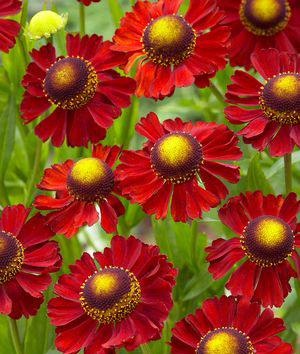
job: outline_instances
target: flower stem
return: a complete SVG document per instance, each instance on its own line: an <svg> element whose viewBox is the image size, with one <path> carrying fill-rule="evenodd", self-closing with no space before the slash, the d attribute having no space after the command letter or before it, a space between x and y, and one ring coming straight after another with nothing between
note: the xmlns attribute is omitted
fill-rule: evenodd
<svg viewBox="0 0 300 354"><path fill-rule="evenodd" d="M285 178L285 186L286 194L290 193L292 190L292 154L290 153L291 154L286 154L284 157Z"/></svg>
<svg viewBox="0 0 300 354"><path fill-rule="evenodd" d="M219 89L215 86L215 85L211 80L209 87L211 91L220 103L224 106L226 105L225 100L224 102L224 98L222 94Z"/></svg>
<svg viewBox="0 0 300 354"><path fill-rule="evenodd" d="M13 343L16 354L23 354L23 351L21 345L20 338L19 334L16 320L9 318L9 327Z"/></svg>
<svg viewBox="0 0 300 354"><path fill-rule="evenodd" d="M149 344L142 344L140 347L143 354L151 354L151 351L148 345Z"/></svg>
<svg viewBox="0 0 300 354"><path fill-rule="evenodd" d="M80 33L81 37L85 35L85 7L82 2L81 4L80 2L79 6L80 22Z"/></svg>
<svg viewBox="0 0 300 354"><path fill-rule="evenodd" d="M192 222L191 230L192 236L191 245L192 249L191 250L192 260L195 264L196 262L196 254L198 230L198 223L195 221Z"/></svg>

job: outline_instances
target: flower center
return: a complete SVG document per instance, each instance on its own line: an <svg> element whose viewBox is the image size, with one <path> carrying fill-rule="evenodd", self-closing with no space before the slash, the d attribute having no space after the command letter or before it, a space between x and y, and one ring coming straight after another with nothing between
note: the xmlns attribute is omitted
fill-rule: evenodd
<svg viewBox="0 0 300 354"><path fill-rule="evenodd" d="M110 194L114 186L114 174L110 167L103 161L99 159L95 158L84 158L75 163L69 173L67 179L67 185L68 191L75 199L88 202L93 202L104 199Z"/></svg>
<svg viewBox="0 0 300 354"><path fill-rule="evenodd" d="M155 63L163 66L176 65L180 64L184 60L188 58L192 53L196 43L196 35L195 31L190 24L187 23L183 17L174 15L163 15L151 21L147 26L144 31L142 39L144 51L148 59Z"/></svg>
<svg viewBox="0 0 300 354"><path fill-rule="evenodd" d="M94 97L98 83L97 74L91 63L83 58L75 57L66 57L68 58L58 59L48 70L44 82L44 91L50 102L59 106L64 109L69 110L77 109L85 105Z"/></svg>
<svg viewBox="0 0 300 354"><path fill-rule="evenodd" d="M101 270L90 276L81 286L82 290L80 294L80 299L81 305L86 313L95 320L99 321L100 323L107 324L114 322L118 322L130 315L139 303L141 298L141 292L139 283L134 274L122 268L114 267L109 267Z"/></svg>
<svg viewBox="0 0 300 354"><path fill-rule="evenodd" d="M208 332L201 340L197 347L195 353L198 354L254 354L254 349L250 341L248 336L242 332L234 328L226 327L218 328Z"/></svg>
<svg viewBox="0 0 300 354"><path fill-rule="evenodd" d="M294 236L289 224L277 217L269 215L264 215L256 218L249 222L245 228L241 240L242 247L251 261L262 267L267 267L281 263L290 255L294 247Z"/></svg>
<svg viewBox="0 0 300 354"><path fill-rule="evenodd" d="M271 120L281 124L296 125L300 123L300 74L296 73L295 74L287 73L281 73L268 80L260 93L259 101L262 109L267 117Z"/></svg>
<svg viewBox="0 0 300 354"><path fill-rule="evenodd" d="M283 30L286 26L289 20L291 15L291 11L289 3L287 0L242 0L240 7L240 18L241 22L248 31L256 35L261 36L271 36Z"/></svg>
<svg viewBox="0 0 300 354"><path fill-rule="evenodd" d="M17 238L10 233L4 231L0 231L0 284L7 282L13 278L20 270L23 263L24 257L24 250L21 243L17 239Z"/></svg>
<svg viewBox="0 0 300 354"><path fill-rule="evenodd" d="M151 162L151 166L158 176L167 180L175 184L178 183L182 183L188 180L197 173L200 165L203 161L202 149L200 143L191 135L187 133L176 132L174 133L167 134L159 139L152 148L150 158Z"/></svg>

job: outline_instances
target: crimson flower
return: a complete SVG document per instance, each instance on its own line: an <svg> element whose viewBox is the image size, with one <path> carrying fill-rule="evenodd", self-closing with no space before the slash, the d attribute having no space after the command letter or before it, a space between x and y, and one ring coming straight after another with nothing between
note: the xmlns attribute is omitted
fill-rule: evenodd
<svg viewBox="0 0 300 354"><path fill-rule="evenodd" d="M111 48L116 51L127 53L129 57L124 71L128 73L135 62L139 59L136 76L137 85L136 96L151 97L155 99L162 99L173 94L175 87L182 87L189 86L194 83L201 88L209 85L209 78L214 77L218 69L223 69L226 64L227 44L229 36L229 28L224 26L218 26L224 16L223 12L218 9L216 0L201 1L197 0L191 0L189 8L185 16L176 15L183 0L161 0L153 3L146 1L137 1L133 8L133 12L127 13L121 21L121 28L117 30L113 39L115 45Z"/></svg>
<svg viewBox="0 0 300 354"><path fill-rule="evenodd" d="M226 14L221 24L231 26L231 45L229 49L230 63L233 66L244 66L247 70L251 68L253 63L251 63L250 58L252 53L256 53L263 48L276 48L281 51L299 52L300 48L300 30L299 26L300 8L298 0L234 0L230 1L224 0L218 0L218 5Z"/></svg>
<svg viewBox="0 0 300 354"><path fill-rule="evenodd" d="M292 347L289 343L284 343L276 334L285 330L283 320L278 318L274 318L274 313L269 309L265 309L261 314L261 306L257 303L251 303L245 298L239 298L222 296L221 298L215 297L204 301L201 308L197 309L195 315L189 315L177 323L172 331L171 348L171 354L214 354L218 353L227 354L292 354Z"/></svg>
<svg viewBox="0 0 300 354"><path fill-rule="evenodd" d="M0 19L0 51L7 52L14 46L16 42L16 38L20 30L20 25L16 21L4 19ZM0 0L0 17L14 15L20 12L22 2L18 0Z"/></svg>
<svg viewBox="0 0 300 354"><path fill-rule="evenodd" d="M114 349L124 347L128 350L133 350L140 345L149 341L160 339L164 322L172 306L172 289L175 284L176 271L166 259L166 256L160 254L158 246L150 246L131 236L127 239L121 236L113 236L111 243L111 248L105 248L104 253L96 252L93 258L85 252L75 265L70 266L71 274L61 276L54 288L54 293L59 296L49 301L48 312L52 325L57 326L55 343L58 350L64 353L74 353L84 347L85 354L103 353L107 354L114 353ZM96 260L100 267L96 266L94 259Z"/></svg>
<svg viewBox="0 0 300 354"><path fill-rule="evenodd" d="M27 318L32 315L36 314L40 306L44 300L42 292L47 289L51 282L51 277L48 273L58 271L61 266L61 259L57 242L48 240L55 235L45 223L45 217L39 213L35 214L32 218L26 221L31 209L20 204L14 206L4 207L0 221L0 313L9 316L14 319L18 319L23 315Z"/></svg>
<svg viewBox="0 0 300 354"><path fill-rule="evenodd" d="M231 79L235 83L228 86L228 90L226 94L227 102L235 104L250 107L248 109L232 106L225 108L225 114L228 120L234 124L238 124L249 123L238 134L243 136L244 143L250 144L256 149L263 151L269 145L269 151L272 156L281 156L292 152L295 144L300 147L300 55L283 52L279 53L276 49L266 49L252 55L252 62L254 67L262 77L260 81L242 71L237 70Z"/></svg>
<svg viewBox="0 0 300 354"><path fill-rule="evenodd" d="M22 118L26 124L31 122L54 105L54 111L39 123L35 129L36 135L45 142L50 138L53 146L61 146L66 138L68 146L87 146L89 142L96 143L105 137L107 129L113 124L113 120L121 115L121 109L130 105L130 96L135 90L135 80L122 77L112 69L124 62L124 55L110 51L112 43L108 41L102 42L102 37L95 35L82 37L78 35L74 36L67 34L67 57L56 57L55 47L49 44L31 52L34 61L27 68L27 72L22 81L25 91L21 105Z"/></svg>
<svg viewBox="0 0 300 354"><path fill-rule="evenodd" d="M37 196L33 204L37 209L44 210L58 210L50 212L47 216L47 222L56 233L63 234L67 237L71 237L79 230L77 229L85 224L91 226L97 222L99 217L96 205L100 207L101 225L104 230L109 233L116 231L117 221L117 217L124 214L125 210L121 202L113 193L117 193L115 181L115 175L112 168L119 156L121 149L116 146L111 147L99 145L93 147L92 157L81 159L76 162L68 160L61 164L56 164L44 171L44 175L41 183L37 185L39 189L56 192L55 197L41 195Z"/></svg>
<svg viewBox="0 0 300 354"><path fill-rule="evenodd" d="M228 193L227 187L215 176L219 176L231 183L237 183L240 176L239 167L217 161L222 160L237 160L243 155L237 145L238 140L234 133L225 126L214 123L197 122L194 126L192 122L186 123L182 122L180 118L165 120L161 125L155 113L149 113L146 118L142 118L140 123L136 125L136 132L148 139L143 150L133 151L123 151L120 159L121 163L116 170L123 195L127 195L133 203L139 203L147 214L155 214L157 219L164 219L167 214L172 194L171 212L174 220L185 222L189 219L201 218L202 210L207 211L212 207L217 206Z"/></svg>
<svg viewBox="0 0 300 354"><path fill-rule="evenodd" d="M271 306L280 307L291 289L289 283L290 277L297 277L297 273L290 264L288 259L291 255L299 271L299 257L294 249L300 247L300 227L296 217L299 212L300 202L296 200L296 193L290 193L285 199L280 195L276 197L273 195L263 196L260 191L246 193L236 197L230 198L227 204L219 210L219 217L223 223L239 236L228 240L220 239L215 240L210 247L205 248L208 254L207 259L210 264L208 271L213 274L214 280L222 277L239 261L244 260L232 274L226 286L234 296L243 295L254 301L261 302L264 307Z"/></svg>

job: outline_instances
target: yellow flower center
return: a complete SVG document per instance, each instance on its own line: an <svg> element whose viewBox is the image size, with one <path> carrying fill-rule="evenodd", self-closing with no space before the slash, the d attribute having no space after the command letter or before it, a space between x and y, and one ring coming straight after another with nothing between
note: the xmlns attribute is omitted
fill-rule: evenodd
<svg viewBox="0 0 300 354"><path fill-rule="evenodd" d="M234 328L218 328L208 332L201 340L198 345L195 352L197 354L254 354L254 350L252 345L248 337L242 332Z"/></svg>
<svg viewBox="0 0 300 354"><path fill-rule="evenodd" d="M242 0L240 7L240 19L245 28L250 32L256 35L261 36L271 36L281 31L286 27L291 15L291 11L290 6L287 0Z"/></svg>
<svg viewBox="0 0 300 354"><path fill-rule="evenodd" d="M266 84L262 88L261 92L259 92L260 96L259 100L261 108L266 116L271 120L280 124L295 125L300 124L300 74L296 73L281 73L268 80Z"/></svg>
<svg viewBox="0 0 300 354"><path fill-rule="evenodd" d="M173 65L178 65L192 54L196 41L196 35L191 25L186 22L184 18L174 15L163 15L151 21L145 29L142 39L144 51L148 58L148 59L157 64L165 66Z"/></svg>
<svg viewBox="0 0 300 354"><path fill-rule="evenodd" d="M67 180L67 187L69 192L75 199L90 202L94 202L106 198L111 192L114 186L114 174L110 167L103 161L99 159L95 158L86 158L80 160L74 164L68 175Z"/></svg>
<svg viewBox="0 0 300 354"><path fill-rule="evenodd" d="M80 294L80 299L81 305L86 313L95 320L104 324L119 322L132 313L140 301L141 297L141 292L139 283L134 274L122 268L114 267L109 267L101 270L88 278L81 286L82 290Z"/></svg>
<svg viewBox="0 0 300 354"><path fill-rule="evenodd" d="M85 105L94 97L98 83L97 74L91 63L83 58L75 57L67 57L57 61L48 69L43 86L45 94L50 102L59 106L64 109L69 110L79 109Z"/></svg>
<svg viewBox="0 0 300 354"><path fill-rule="evenodd" d="M199 169L199 167L203 160L202 155L202 151L200 143L190 134L179 132L167 134L158 140L152 148L150 157L152 169L156 172L158 176L167 180L173 183L182 183L189 179L196 174Z"/></svg>
<svg viewBox="0 0 300 354"><path fill-rule="evenodd" d="M241 237L241 241L242 247L250 260L262 267L266 267L278 264L284 261L291 253L294 247L294 238L293 233L289 225L281 219L274 216L266 215L255 218L249 224L245 227L243 235Z"/></svg>
<svg viewBox="0 0 300 354"><path fill-rule="evenodd" d="M24 250L21 243L17 239L17 238L10 233L4 231L0 231L0 285L12 279L21 269L23 263L24 257Z"/></svg>

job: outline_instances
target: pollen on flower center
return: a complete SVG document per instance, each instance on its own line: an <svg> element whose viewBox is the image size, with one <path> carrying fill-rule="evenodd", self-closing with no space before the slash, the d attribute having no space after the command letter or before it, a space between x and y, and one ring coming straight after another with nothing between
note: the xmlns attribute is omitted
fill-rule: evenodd
<svg viewBox="0 0 300 354"><path fill-rule="evenodd" d="M165 66L174 65L178 65L192 54L196 41L196 35L194 30L191 25L187 23L183 17L174 15L163 15L151 21L145 29L141 40L143 43L143 47L148 59L157 64Z"/></svg>
<svg viewBox="0 0 300 354"><path fill-rule="evenodd" d="M23 263L24 257L24 250L21 243L17 239L17 238L10 233L4 231L0 231L0 285L8 281L14 277L20 270Z"/></svg>
<svg viewBox="0 0 300 354"><path fill-rule="evenodd" d="M114 174L110 167L103 161L99 159L95 158L86 158L80 160L74 164L69 173L67 179L67 187L69 192L75 199L90 202L94 202L106 198L111 192L114 186Z"/></svg>
<svg viewBox="0 0 300 354"><path fill-rule="evenodd" d="M218 328L208 332L201 340L198 345L195 351L196 354L254 354L254 349L248 337L242 332L234 328L228 327Z"/></svg>
<svg viewBox="0 0 300 354"><path fill-rule="evenodd" d="M82 290L80 294L80 299L81 305L86 313L94 319L104 324L118 322L125 318L132 313L140 301L141 297L141 291L139 283L134 274L125 269L116 267L109 267L101 270L90 276L81 286Z"/></svg>
<svg viewBox="0 0 300 354"><path fill-rule="evenodd" d="M53 64L48 70L43 84L44 91L50 102L59 106L64 109L69 110L77 109L85 105L94 97L98 82L97 75L95 70L90 62L78 57L69 57L60 59Z"/></svg>
<svg viewBox="0 0 300 354"><path fill-rule="evenodd" d="M242 0L240 7L240 18L241 22L248 31L256 35L261 36L271 36L278 32L283 30L286 26L288 22L291 15L291 11L289 3L287 0Z"/></svg>
<svg viewBox="0 0 300 354"><path fill-rule="evenodd" d="M296 73L295 74L289 73L282 73L268 80L264 87L262 87L259 100L261 107L265 115L271 120L281 124L295 125L300 123L300 74Z"/></svg>
<svg viewBox="0 0 300 354"><path fill-rule="evenodd" d="M152 148L150 157L152 169L156 172L158 176L167 180L173 183L182 183L189 179L196 174L203 160L201 144L191 135L187 133L178 132L173 133L167 134L159 139Z"/></svg>
<svg viewBox="0 0 300 354"><path fill-rule="evenodd" d="M291 253L294 247L294 236L289 224L277 217L269 215L264 215L256 218L249 222L249 224L245 227L243 235L241 237L241 241L242 247L250 260L263 267L266 267L278 264L284 261Z"/></svg>

